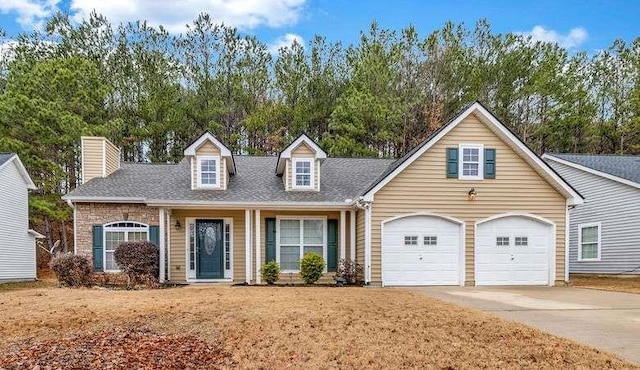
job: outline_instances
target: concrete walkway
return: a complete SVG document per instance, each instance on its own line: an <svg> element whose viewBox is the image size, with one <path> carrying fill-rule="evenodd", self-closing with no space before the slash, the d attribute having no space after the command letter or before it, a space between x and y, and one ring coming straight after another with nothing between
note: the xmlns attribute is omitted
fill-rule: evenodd
<svg viewBox="0 0 640 370"><path fill-rule="evenodd" d="M552 334L571 339L607 351L627 360L640 364L640 294L611 292L588 289L561 287L417 287L408 289L462 306L487 312L534 327Z"/></svg>

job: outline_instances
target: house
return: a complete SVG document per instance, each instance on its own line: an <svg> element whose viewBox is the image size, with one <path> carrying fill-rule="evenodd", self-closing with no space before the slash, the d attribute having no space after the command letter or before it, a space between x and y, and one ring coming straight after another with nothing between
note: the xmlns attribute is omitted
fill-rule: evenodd
<svg viewBox="0 0 640 370"><path fill-rule="evenodd" d="M43 236L29 228L28 190L37 189L16 153L0 153L0 269L0 282L30 280L36 279L36 249L35 240Z"/></svg>
<svg viewBox="0 0 640 370"><path fill-rule="evenodd" d="M112 252L118 243L129 240L148 239L160 246L161 262L160 278L176 282L207 282L262 283L259 271L264 261L277 260L285 278L297 275L300 258L309 251L324 255L329 276L341 258L353 259L363 266L363 280L369 285L552 285L566 280L565 253L565 227L569 207L582 203L581 196L478 102L465 107L455 118L399 160L364 158L332 158L304 134L297 138L276 157L235 155L213 135L206 133L184 150L184 160L177 164L119 164L119 150L105 138L82 138L83 184L64 197L74 206L76 252L92 257L96 270L117 271Z"/></svg>
<svg viewBox="0 0 640 370"><path fill-rule="evenodd" d="M544 154L543 159L573 185L585 198L585 204L570 211L569 231L569 258L570 272L578 274L640 274L640 243L637 238L640 234L640 156L565 154Z"/></svg>

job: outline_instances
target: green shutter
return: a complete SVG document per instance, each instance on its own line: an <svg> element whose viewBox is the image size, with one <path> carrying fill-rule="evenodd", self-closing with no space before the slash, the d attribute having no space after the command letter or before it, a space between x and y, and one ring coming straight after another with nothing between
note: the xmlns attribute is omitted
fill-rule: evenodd
<svg viewBox="0 0 640 370"><path fill-rule="evenodd" d="M335 272L337 269L337 257L338 249L337 251L338 241L338 220L328 220L328 240L327 263L327 268L329 272Z"/></svg>
<svg viewBox="0 0 640 370"><path fill-rule="evenodd" d="M458 148L446 148L446 172L447 178L458 178Z"/></svg>
<svg viewBox="0 0 640 370"><path fill-rule="evenodd" d="M100 225L92 225L92 244L93 262L93 266L95 271L103 271L103 227Z"/></svg>
<svg viewBox="0 0 640 370"><path fill-rule="evenodd" d="M158 247L160 247L159 242L159 226L150 226L149 229L149 241L153 244Z"/></svg>
<svg viewBox="0 0 640 370"><path fill-rule="evenodd" d="M265 241L266 245L265 262L276 261L276 218L266 218L265 221Z"/></svg>
<svg viewBox="0 0 640 370"><path fill-rule="evenodd" d="M496 149L484 149L484 178L489 179L494 179L496 174Z"/></svg>

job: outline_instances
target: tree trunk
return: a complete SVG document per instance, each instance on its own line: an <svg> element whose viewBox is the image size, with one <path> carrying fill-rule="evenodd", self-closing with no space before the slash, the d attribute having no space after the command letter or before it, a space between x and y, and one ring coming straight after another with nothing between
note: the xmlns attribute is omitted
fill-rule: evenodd
<svg viewBox="0 0 640 370"><path fill-rule="evenodd" d="M51 227L48 215L44 217L45 234L47 241L48 250L51 250L53 243L51 231Z"/></svg>
<svg viewBox="0 0 640 370"><path fill-rule="evenodd" d="M62 242L63 250L65 253L69 252L68 244L67 239L67 233L66 224L64 220L60 220L60 233Z"/></svg>

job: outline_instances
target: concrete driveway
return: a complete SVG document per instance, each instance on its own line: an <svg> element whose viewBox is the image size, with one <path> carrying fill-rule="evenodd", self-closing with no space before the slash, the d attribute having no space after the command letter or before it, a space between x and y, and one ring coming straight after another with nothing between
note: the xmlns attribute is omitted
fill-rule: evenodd
<svg viewBox="0 0 640 370"><path fill-rule="evenodd" d="M566 287L415 287L410 290L462 306L491 313L504 318L531 326L555 335L568 338L615 354L629 361L640 364L640 294L622 293Z"/></svg>

